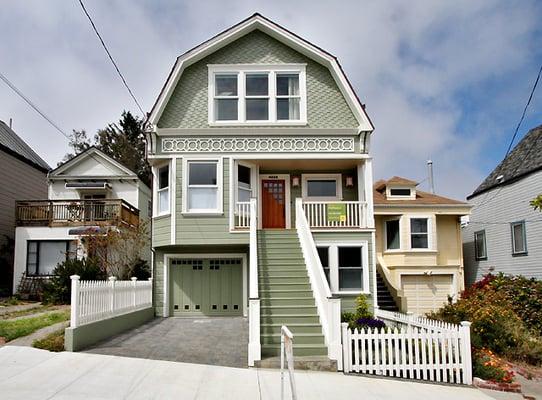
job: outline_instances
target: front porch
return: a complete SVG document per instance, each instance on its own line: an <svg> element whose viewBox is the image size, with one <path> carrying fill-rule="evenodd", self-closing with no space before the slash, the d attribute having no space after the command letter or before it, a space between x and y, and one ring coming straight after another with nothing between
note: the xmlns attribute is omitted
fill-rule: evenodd
<svg viewBox="0 0 542 400"><path fill-rule="evenodd" d="M250 227L250 198L256 199L256 206L258 229L290 229L295 227L296 200L300 199L304 213L311 231L356 231L374 228L374 221L369 211L372 207L371 168L371 161L367 159L326 159L322 160L302 159L279 160L275 159L259 160L244 160L232 159L230 167L230 202L233 206L230 210L230 232L247 232Z"/></svg>

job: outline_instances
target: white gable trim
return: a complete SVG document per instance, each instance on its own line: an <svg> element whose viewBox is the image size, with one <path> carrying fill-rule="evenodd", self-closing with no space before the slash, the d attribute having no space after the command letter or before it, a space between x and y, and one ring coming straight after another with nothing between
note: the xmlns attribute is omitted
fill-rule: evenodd
<svg viewBox="0 0 542 400"><path fill-rule="evenodd" d="M101 151L96 148L91 148L84 152L81 153L54 170L49 173L49 179L60 178L66 178L66 176L58 176L61 174L86 159L91 157L98 161L97 157L98 157L113 165L124 173L126 177L137 178L137 175L132 171L121 164Z"/></svg>
<svg viewBox="0 0 542 400"><path fill-rule="evenodd" d="M204 58L208 55L233 42L243 36L257 29L265 33L319 63L329 68L336 83L351 109L359 124L358 132L371 131L375 129L360 103L335 57L325 52L258 14L255 15L198 46L177 58L172 71L149 116L149 121L155 128L185 68Z"/></svg>

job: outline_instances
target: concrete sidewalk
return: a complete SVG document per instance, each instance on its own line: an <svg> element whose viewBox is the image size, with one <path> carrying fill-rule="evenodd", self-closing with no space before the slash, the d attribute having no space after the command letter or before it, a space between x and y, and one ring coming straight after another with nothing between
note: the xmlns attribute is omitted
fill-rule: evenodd
<svg viewBox="0 0 542 400"><path fill-rule="evenodd" d="M0 348L0 382L1 398L5 400L12 399L163 399L236 399L263 399L268 400L280 398L280 373L276 370L243 369L194 364L82 353L53 353L32 348L12 346ZM451 400L487 400L492 398L473 388L437 385L345 375L338 373L298 371L296 375L298 398L307 400L328 399L390 399L413 400L428 399Z"/></svg>

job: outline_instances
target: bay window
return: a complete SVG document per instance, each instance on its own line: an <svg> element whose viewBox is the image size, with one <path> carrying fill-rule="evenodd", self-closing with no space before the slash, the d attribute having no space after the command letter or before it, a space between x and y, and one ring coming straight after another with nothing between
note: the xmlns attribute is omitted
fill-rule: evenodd
<svg viewBox="0 0 542 400"><path fill-rule="evenodd" d="M185 184L185 194L183 197L183 212L222 213L221 184L221 166L218 160L203 161L197 160L189 160L185 162L185 172L183 180Z"/></svg>
<svg viewBox="0 0 542 400"><path fill-rule="evenodd" d="M263 122L274 124L306 124L306 109L305 64L264 65L209 65L209 124L227 124L238 123L259 124Z"/></svg>
<svg viewBox="0 0 542 400"><path fill-rule="evenodd" d="M170 179L169 168L169 164L158 169L157 184L157 196L158 200L157 211L158 215L169 213L169 203L170 199L169 184Z"/></svg>

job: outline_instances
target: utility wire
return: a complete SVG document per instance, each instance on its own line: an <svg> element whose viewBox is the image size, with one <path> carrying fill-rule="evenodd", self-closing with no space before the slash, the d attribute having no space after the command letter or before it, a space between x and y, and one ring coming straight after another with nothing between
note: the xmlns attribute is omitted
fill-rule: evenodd
<svg viewBox="0 0 542 400"><path fill-rule="evenodd" d="M68 139L71 139L69 135L64 132L56 123L41 110L27 97L11 82L0 72L0 79L4 81L8 87L9 87L20 97L33 109L41 116L51 125L59 132Z"/></svg>
<svg viewBox="0 0 542 400"><path fill-rule="evenodd" d="M126 81L117 64L113 58L104 41L102 37L98 31L94 22L89 14L86 9L84 4L82 0L78 0L81 7L88 19L102 46L107 54L115 69L129 93L132 98L140 111L144 119L145 113L142 108Z"/></svg>

